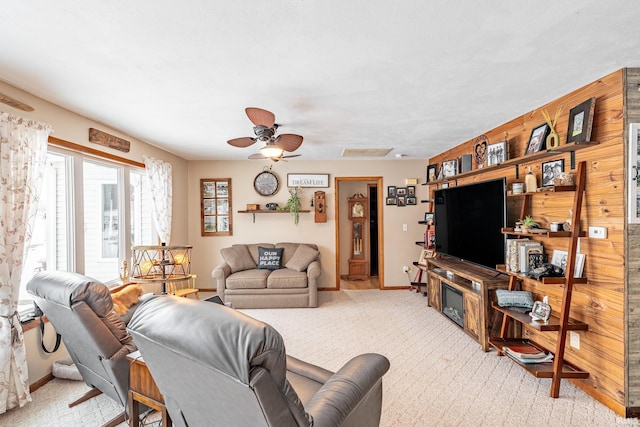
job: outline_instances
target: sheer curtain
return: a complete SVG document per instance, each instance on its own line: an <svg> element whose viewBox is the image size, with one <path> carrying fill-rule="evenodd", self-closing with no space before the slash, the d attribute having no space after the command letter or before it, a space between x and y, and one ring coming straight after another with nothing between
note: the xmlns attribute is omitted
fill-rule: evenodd
<svg viewBox="0 0 640 427"><path fill-rule="evenodd" d="M151 189L153 204L153 220L161 242L168 245L170 243L171 233L172 209L172 168L171 164L154 158L144 156L144 162L147 176L149 180Z"/></svg>
<svg viewBox="0 0 640 427"><path fill-rule="evenodd" d="M21 406L30 401L28 374L23 332L17 312L19 290L24 258L27 252L35 216L41 183L44 175L48 135L53 131L49 125L9 114L0 111L0 414L17 406Z"/></svg>

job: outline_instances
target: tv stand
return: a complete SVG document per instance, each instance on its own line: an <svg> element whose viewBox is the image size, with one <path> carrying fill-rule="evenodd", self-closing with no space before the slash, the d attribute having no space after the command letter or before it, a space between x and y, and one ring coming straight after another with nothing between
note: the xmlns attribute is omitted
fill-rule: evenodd
<svg viewBox="0 0 640 427"><path fill-rule="evenodd" d="M489 337L499 333L501 324L501 317L492 307L492 302L496 301L495 294L495 289L507 289L509 280L508 276L491 269L485 268L459 260L442 256L427 259L428 289L428 305L436 310L463 329L467 334L480 343L483 351L490 351Z"/></svg>

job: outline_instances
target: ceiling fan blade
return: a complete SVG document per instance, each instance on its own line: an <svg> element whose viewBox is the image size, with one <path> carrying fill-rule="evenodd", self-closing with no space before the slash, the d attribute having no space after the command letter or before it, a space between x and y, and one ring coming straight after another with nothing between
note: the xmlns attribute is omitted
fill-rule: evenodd
<svg viewBox="0 0 640 427"><path fill-rule="evenodd" d="M248 156L248 159L267 159L269 158L265 156L260 153L255 153Z"/></svg>
<svg viewBox="0 0 640 427"><path fill-rule="evenodd" d="M282 134L277 137L275 145L284 150L289 152L294 151L299 148L303 141L303 137L299 135L291 134Z"/></svg>
<svg viewBox="0 0 640 427"><path fill-rule="evenodd" d="M280 157L280 159L292 158L301 156L300 154L296 154L294 155L288 155Z"/></svg>
<svg viewBox="0 0 640 427"><path fill-rule="evenodd" d="M242 148L247 147L255 143L255 139L248 137L240 137L242 138L237 138L227 141L227 143L233 146Z"/></svg>
<svg viewBox="0 0 640 427"><path fill-rule="evenodd" d="M248 117L253 124L257 126L263 125L267 128L272 128L274 124L275 120L275 115L268 111L263 109L252 107L246 107L245 111Z"/></svg>

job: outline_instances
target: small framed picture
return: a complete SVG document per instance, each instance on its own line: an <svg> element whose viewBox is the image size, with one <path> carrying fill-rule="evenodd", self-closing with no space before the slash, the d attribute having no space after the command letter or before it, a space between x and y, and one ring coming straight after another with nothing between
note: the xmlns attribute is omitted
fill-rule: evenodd
<svg viewBox="0 0 640 427"><path fill-rule="evenodd" d="M397 199L397 206L402 207L406 206L406 196L398 196Z"/></svg>
<svg viewBox="0 0 640 427"><path fill-rule="evenodd" d="M542 186L545 187L554 185L554 178L559 178L561 173L564 172L564 159L560 159L542 163Z"/></svg>
<svg viewBox="0 0 640 427"><path fill-rule="evenodd" d="M501 141L496 143L488 145L487 150L487 165L490 166L499 164L507 160L507 145L506 141Z"/></svg>
<svg viewBox="0 0 640 427"><path fill-rule="evenodd" d="M570 110L567 137L567 143L574 142L575 143L590 141L594 113L595 109L595 97L583 102Z"/></svg>
<svg viewBox="0 0 640 427"><path fill-rule="evenodd" d="M416 193L416 187L414 186L407 186L407 193L406 195L410 197L415 197Z"/></svg>
<svg viewBox="0 0 640 427"><path fill-rule="evenodd" d="M552 254L551 264L561 268L566 277L566 266L568 258L568 252L563 250L554 250ZM582 277L585 261L585 254L580 253L576 253L575 265L574 270L574 277L578 278Z"/></svg>
<svg viewBox="0 0 640 427"><path fill-rule="evenodd" d="M416 197L408 196L406 198L406 205L416 205L417 203L417 201Z"/></svg>
<svg viewBox="0 0 640 427"><path fill-rule="evenodd" d="M405 187L397 187L397 196L401 196L403 197L407 195L407 188Z"/></svg>
<svg viewBox="0 0 640 427"><path fill-rule="evenodd" d="M436 180L437 178L437 164L427 165L427 174L426 181L428 182L432 182Z"/></svg>
<svg viewBox="0 0 640 427"><path fill-rule="evenodd" d="M445 178L455 176L458 172L458 163L457 159L453 159L453 160L444 161L442 164L442 177Z"/></svg>
<svg viewBox="0 0 640 427"><path fill-rule="evenodd" d="M545 123L533 129L526 149L524 154L526 155L535 153L542 150L546 145L546 138L550 131L549 124Z"/></svg>
<svg viewBox="0 0 640 427"><path fill-rule="evenodd" d="M432 225L434 220L434 213L432 212L426 212L424 216L424 222L428 224L428 225Z"/></svg>
<svg viewBox="0 0 640 427"><path fill-rule="evenodd" d="M386 200L386 205L391 205L393 206L397 205L397 197L393 196L395 197L387 197Z"/></svg>
<svg viewBox="0 0 640 427"><path fill-rule="evenodd" d="M474 142L474 151L473 155L474 159L475 169L479 169L483 168L486 164L486 154L488 143L488 138L484 135L480 135Z"/></svg>
<svg viewBox="0 0 640 427"><path fill-rule="evenodd" d="M397 187L395 186L388 186L387 189L387 197L390 198L395 198L397 195Z"/></svg>
<svg viewBox="0 0 640 427"><path fill-rule="evenodd" d="M427 259L432 258L435 256L435 252L433 250L427 249L422 249L418 260L418 264L424 266L428 265L427 264Z"/></svg>

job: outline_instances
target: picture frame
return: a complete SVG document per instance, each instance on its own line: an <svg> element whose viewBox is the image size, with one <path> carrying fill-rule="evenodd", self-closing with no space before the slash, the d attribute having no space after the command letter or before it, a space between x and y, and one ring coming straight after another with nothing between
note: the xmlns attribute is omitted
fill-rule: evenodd
<svg viewBox="0 0 640 427"><path fill-rule="evenodd" d="M546 148L546 139L550 132L550 128L548 124L544 123L534 128L531 133L524 155L536 153Z"/></svg>
<svg viewBox="0 0 640 427"><path fill-rule="evenodd" d="M558 178L561 173L564 172L564 159L559 159L542 163L542 187L554 186L554 178Z"/></svg>
<svg viewBox="0 0 640 427"><path fill-rule="evenodd" d="M436 180L437 178L437 164L432 164L427 166L427 171L426 182L432 182Z"/></svg>
<svg viewBox="0 0 640 427"><path fill-rule="evenodd" d="M406 205L416 205L417 203L417 201L416 197L408 196L406 196Z"/></svg>
<svg viewBox="0 0 640 427"><path fill-rule="evenodd" d="M590 141L592 127L595 108L595 96L570 109L567 136L567 143L578 143Z"/></svg>
<svg viewBox="0 0 640 427"><path fill-rule="evenodd" d="M405 187L397 187L397 191L396 193L398 197L405 197L407 194L407 188Z"/></svg>
<svg viewBox="0 0 640 427"><path fill-rule="evenodd" d="M487 166L497 165L507 160L507 144L506 140L487 145L486 156L486 160Z"/></svg>
<svg viewBox="0 0 640 427"><path fill-rule="evenodd" d="M393 196L395 197L387 197L386 200L386 205L390 206L394 206L397 205L397 197Z"/></svg>
<svg viewBox="0 0 640 427"><path fill-rule="evenodd" d="M422 249L418 260L418 264L422 266L427 266L427 259L432 258L435 256L435 252L433 250L424 248L425 249Z"/></svg>
<svg viewBox="0 0 640 427"><path fill-rule="evenodd" d="M451 160L443 161L441 169L442 173L442 177L445 178L455 176L458 172L458 161L457 159L453 159Z"/></svg>
<svg viewBox="0 0 640 427"><path fill-rule="evenodd" d="M416 187L414 186L407 186L406 189L407 193L405 194L409 197L415 197L416 193Z"/></svg>
<svg viewBox="0 0 640 427"><path fill-rule="evenodd" d="M474 149L473 154L475 169L479 169L483 168L486 164L486 154L488 143L488 138L484 135L480 135L474 142Z"/></svg>
<svg viewBox="0 0 640 427"><path fill-rule="evenodd" d="M561 268L566 277L566 265L568 257L568 252L563 250L554 250L552 254L551 264ZM582 277L585 261L585 254L580 253L576 253L575 257L576 255L574 270L574 278L578 278Z"/></svg>
<svg viewBox="0 0 640 427"><path fill-rule="evenodd" d="M200 182L201 227L201 236L229 236L233 235L232 230L231 178L202 178Z"/></svg>
<svg viewBox="0 0 640 427"><path fill-rule="evenodd" d="M432 225L434 221L434 213L432 212L425 212L424 217L424 222L428 225Z"/></svg>
<svg viewBox="0 0 640 427"><path fill-rule="evenodd" d="M397 206L402 207L406 206L406 196L402 196L398 195L397 198Z"/></svg>
<svg viewBox="0 0 640 427"><path fill-rule="evenodd" d="M395 186L388 186L387 189L387 197L390 198L395 198L397 195L397 187Z"/></svg>

